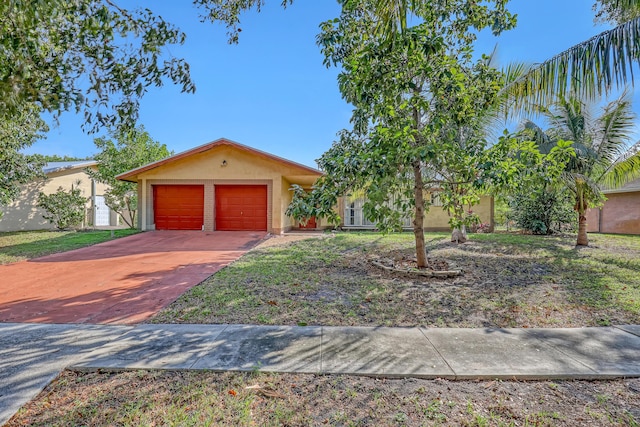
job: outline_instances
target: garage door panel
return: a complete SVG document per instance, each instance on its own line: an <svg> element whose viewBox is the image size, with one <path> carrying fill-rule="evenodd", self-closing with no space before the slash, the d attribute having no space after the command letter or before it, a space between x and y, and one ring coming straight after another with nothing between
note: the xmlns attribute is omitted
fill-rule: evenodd
<svg viewBox="0 0 640 427"><path fill-rule="evenodd" d="M198 230L202 229L204 217L204 186L200 185L154 185L154 221L158 230Z"/></svg>
<svg viewBox="0 0 640 427"><path fill-rule="evenodd" d="M267 185L221 185L215 187L215 195L216 229L229 231L244 230L267 231Z"/></svg>

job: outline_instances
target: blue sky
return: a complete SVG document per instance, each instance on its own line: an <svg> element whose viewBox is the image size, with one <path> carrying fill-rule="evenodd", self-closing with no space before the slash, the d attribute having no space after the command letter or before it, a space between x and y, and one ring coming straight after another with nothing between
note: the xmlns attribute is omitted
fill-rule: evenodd
<svg viewBox="0 0 640 427"><path fill-rule="evenodd" d="M151 88L142 100L139 123L144 125L153 138L177 153L223 137L314 167L315 160L330 147L338 131L348 126L352 108L342 100L336 84L336 68L327 69L322 62L323 58L315 42L319 24L338 15L340 9L334 0L297 0L284 11L280 6L280 0L269 0L261 13L247 13L241 19L242 30L239 45L228 45L225 28L220 24L200 23L197 11L188 0L158 0L148 3L149 7L187 33L186 45L170 47L170 54L185 58L190 64L197 89L196 94L182 94L177 87L168 84L160 88ZM594 25L591 0L511 0L509 9L518 14L518 27L497 38L483 33L476 50L489 53L497 43L499 61L505 64L512 61L540 62L608 28ZM27 152L85 157L95 153L94 136L85 134L80 129L82 119L71 112L61 115L59 126L53 125L47 138L34 144Z"/></svg>

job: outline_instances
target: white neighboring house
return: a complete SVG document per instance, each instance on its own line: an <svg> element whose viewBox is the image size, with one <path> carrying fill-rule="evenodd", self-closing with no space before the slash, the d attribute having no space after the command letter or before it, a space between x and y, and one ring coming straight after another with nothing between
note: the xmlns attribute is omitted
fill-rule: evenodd
<svg viewBox="0 0 640 427"><path fill-rule="evenodd" d="M52 162L45 165L43 169L47 179L38 179L24 186L19 197L13 202L6 206L0 206L0 210L3 214L0 218L0 232L28 230L55 229L55 226L42 217L44 210L36 206L39 192L47 194L55 193L59 187L69 190L80 179L80 187L83 196L87 198L85 218L81 227L118 226L118 215L107 207L104 201L104 193L108 189L107 185L96 182L87 175L85 168L96 168L97 162L93 160L78 161Z"/></svg>

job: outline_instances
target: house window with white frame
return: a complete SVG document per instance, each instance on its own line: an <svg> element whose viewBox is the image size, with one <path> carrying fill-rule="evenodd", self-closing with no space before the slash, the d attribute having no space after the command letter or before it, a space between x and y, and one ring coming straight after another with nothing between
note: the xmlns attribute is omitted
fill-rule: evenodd
<svg viewBox="0 0 640 427"><path fill-rule="evenodd" d="M365 217L363 210L365 199L361 198L355 199L356 200L350 199L347 195L344 199L345 212L344 210L344 226L347 227L375 228L376 224ZM404 218L402 222L403 227L407 228L412 226L412 218Z"/></svg>
<svg viewBox="0 0 640 427"><path fill-rule="evenodd" d="M433 192L430 194L431 198L431 205L434 206L443 206L441 198L439 192Z"/></svg>

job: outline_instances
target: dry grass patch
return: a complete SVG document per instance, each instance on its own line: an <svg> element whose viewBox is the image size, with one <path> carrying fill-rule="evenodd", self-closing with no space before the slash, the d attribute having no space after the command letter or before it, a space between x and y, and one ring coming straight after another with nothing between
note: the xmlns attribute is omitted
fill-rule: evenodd
<svg viewBox="0 0 640 427"><path fill-rule="evenodd" d="M80 373L65 371L37 397L8 422L7 427L88 425L93 426L414 426L442 425L455 426L637 426L640 418L640 379L599 382L588 381L522 382L500 381L460 381L405 379L388 380L349 376L326 376L283 374L146 371L111 373Z"/></svg>

